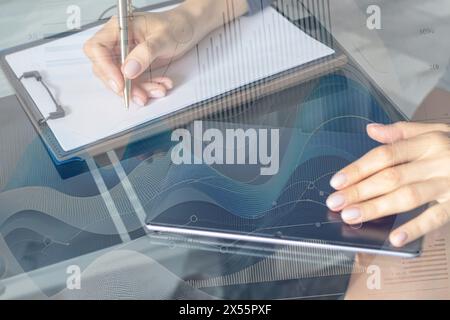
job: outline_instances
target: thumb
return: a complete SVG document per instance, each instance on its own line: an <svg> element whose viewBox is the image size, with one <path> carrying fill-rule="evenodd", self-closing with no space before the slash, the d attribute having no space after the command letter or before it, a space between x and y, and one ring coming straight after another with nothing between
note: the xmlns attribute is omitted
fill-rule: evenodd
<svg viewBox="0 0 450 320"><path fill-rule="evenodd" d="M158 56L159 49L153 44L152 40L146 40L135 47L128 56L122 68L123 75L129 79L135 79L140 76L143 72L149 68L151 64Z"/></svg>
<svg viewBox="0 0 450 320"><path fill-rule="evenodd" d="M394 143L400 140L409 139L413 137L432 132L449 132L450 130L448 125L444 124L430 124L426 123L404 122L399 122L391 125L375 124L371 124L367 126L367 131L369 136L376 141L385 144L389 144Z"/></svg>

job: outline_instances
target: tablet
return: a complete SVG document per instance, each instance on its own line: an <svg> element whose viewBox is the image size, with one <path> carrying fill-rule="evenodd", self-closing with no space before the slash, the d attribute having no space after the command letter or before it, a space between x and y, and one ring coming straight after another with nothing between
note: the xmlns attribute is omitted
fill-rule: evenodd
<svg viewBox="0 0 450 320"><path fill-rule="evenodd" d="M264 110L266 105L285 105L283 109L265 115L265 121L258 121L268 132L273 128L279 129L280 141L279 146L281 155L278 173L272 176L260 176L258 166L222 165L181 165L171 167L166 179L166 191L161 191L153 202L147 228L151 233L169 237L179 235L216 241L221 246L246 246L250 244L266 246L294 246L407 257L414 257L420 254L421 240L416 241L402 248L394 248L389 241L389 235L392 230L420 214L424 208L356 226L350 226L342 222L339 214L330 211L325 204L327 198L333 191L329 184L331 177L342 168L378 145L366 135L366 126L370 123L392 123L402 118L374 87L360 79L356 70L347 71L325 76L312 82L256 102L255 110ZM242 129L242 124L226 123L204 123L204 127L231 129L235 126ZM250 124L246 129L258 127Z"/></svg>

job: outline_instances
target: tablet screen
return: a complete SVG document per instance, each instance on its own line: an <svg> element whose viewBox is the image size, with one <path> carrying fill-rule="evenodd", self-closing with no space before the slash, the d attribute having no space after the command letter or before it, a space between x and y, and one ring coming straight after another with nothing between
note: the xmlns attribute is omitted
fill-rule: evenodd
<svg viewBox="0 0 450 320"><path fill-rule="evenodd" d="M258 133L274 133L277 129L279 136L279 145L271 148L272 153L279 149L278 167L272 164L274 175L261 175L263 165L233 164L208 165L204 163L172 165L167 172L164 185L152 203L149 225L219 233L250 236L271 239L275 238L293 241L308 241L347 247L417 254L419 247L417 243L401 249L391 248L388 238L390 231L396 226L417 215L419 211L386 218L357 226L350 226L343 223L338 213L331 212L325 205L326 200L333 191L329 184L331 176L378 145L366 135L366 127L370 122L389 123L397 120L391 118L370 91L358 82L342 75L325 76L308 88L294 88L256 103L249 108L262 110L269 105L277 103L288 107L261 115L253 124L204 122L201 129L203 133L212 127L223 133L223 140L227 138L226 130L241 129L245 131L254 130L256 138L263 139ZM222 159L227 159L227 142L223 141ZM251 152L251 142L247 139L247 160ZM207 148L208 144L202 141L202 148ZM193 135L198 127L190 129ZM193 137L192 144L196 143Z"/></svg>

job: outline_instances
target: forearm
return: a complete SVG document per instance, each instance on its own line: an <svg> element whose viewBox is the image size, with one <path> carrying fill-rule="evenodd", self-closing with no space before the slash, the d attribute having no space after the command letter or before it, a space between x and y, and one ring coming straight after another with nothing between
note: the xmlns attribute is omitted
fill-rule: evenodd
<svg viewBox="0 0 450 320"><path fill-rule="evenodd" d="M196 37L202 38L211 31L226 23L227 23L247 13L249 9L247 0L185 0L177 9L189 16L197 32Z"/></svg>
<svg viewBox="0 0 450 320"><path fill-rule="evenodd" d="M421 121L443 123L450 123L450 92L439 88L435 88L424 100L417 110L413 118L414 121Z"/></svg>

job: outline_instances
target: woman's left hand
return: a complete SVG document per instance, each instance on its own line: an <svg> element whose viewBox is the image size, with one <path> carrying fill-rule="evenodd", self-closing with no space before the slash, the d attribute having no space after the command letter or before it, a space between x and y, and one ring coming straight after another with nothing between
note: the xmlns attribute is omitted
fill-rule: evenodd
<svg viewBox="0 0 450 320"><path fill-rule="evenodd" d="M370 137L384 145L375 149L337 173L331 180L331 185L338 191L328 198L327 205L333 211L342 211L341 216L346 223L353 225L412 210L429 203L436 203L419 216L393 231L390 236L391 243L397 247L401 247L450 222L450 126L446 124L430 124L401 122L387 126L376 124L369 125L367 130Z"/></svg>

